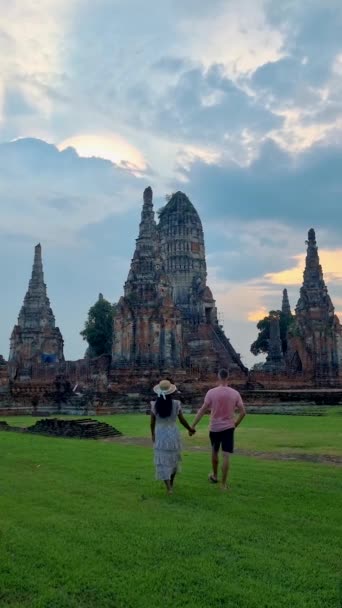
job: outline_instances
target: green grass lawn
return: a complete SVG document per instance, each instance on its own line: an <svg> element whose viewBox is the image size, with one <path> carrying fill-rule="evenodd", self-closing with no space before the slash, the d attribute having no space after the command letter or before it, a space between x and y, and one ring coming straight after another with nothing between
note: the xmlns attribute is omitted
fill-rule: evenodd
<svg viewBox="0 0 342 608"><path fill-rule="evenodd" d="M338 608L341 604L341 522L342 475L339 467L298 462L268 461L238 456L233 459L230 494L222 494L217 487L209 485L206 478L209 471L208 454L185 450L183 472L178 478L175 495L167 497L159 483L153 481L152 449L115 443L58 439L1 432L0 480L0 608L211 608ZM342 416L333 415L321 418L249 415L239 430L238 445L249 449L306 451L312 453L341 453L340 437ZM129 436L148 436L148 416L118 416L104 418ZM205 421L194 441L206 442Z"/></svg>
<svg viewBox="0 0 342 608"><path fill-rule="evenodd" d="M237 432L236 441L239 448L250 450L271 452L323 454L332 455L342 455L342 408L327 408L328 415L320 417L308 416L288 416L253 414L248 415ZM98 418L116 427L126 435L132 437L149 437L149 417L145 415L119 415L98 417ZM191 439L184 433L185 444L202 447L208 445L208 416L201 421L195 436ZM32 417L7 417L0 420L5 420L10 424L18 426L29 426L35 423L36 419ZM185 415L189 422L194 419L194 415Z"/></svg>

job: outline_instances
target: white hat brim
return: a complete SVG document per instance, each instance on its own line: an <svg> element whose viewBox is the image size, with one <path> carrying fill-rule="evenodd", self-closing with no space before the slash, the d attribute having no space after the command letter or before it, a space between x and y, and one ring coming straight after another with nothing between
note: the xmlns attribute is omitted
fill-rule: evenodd
<svg viewBox="0 0 342 608"><path fill-rule="evenodd" d="M163 391L163 394L167 396L168 395L172 394L177 391L177 387L176 386L171 384L170 388L166 391ZM160 386L158 383L153 389L153 391L157 394L159 394L161 391Z"/></svg>

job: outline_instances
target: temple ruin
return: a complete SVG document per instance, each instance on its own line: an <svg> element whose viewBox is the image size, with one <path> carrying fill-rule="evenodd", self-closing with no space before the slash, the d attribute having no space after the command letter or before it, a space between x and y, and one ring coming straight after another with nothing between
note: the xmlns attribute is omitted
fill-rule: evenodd
<svg viewBox="0 0 342 608"><path fill-rule="evenodd" d="M44 279L41 246L36 245L31 279L18 319L11 336L9 361L0 356L0 410L3 415L19 414L47 415L64 413L75 415L100 415L125 411L147 411L152 388L162 375L172 376L180 391L180 397L191 409L200 406L205 392L215 383L218 367L229 368L231 384L239 389L247 404L261 406L272 403L307 401L323 404L342 403L342 327L337 317L323 277L314 230L309 230L305 269L299 299L293 315L286 288L283 293L281 310L275 312L270 320L269 346L267 359L263 367L249 372L234 349L219 323L215 300L208 285L203 229L197 210L183 192L176 192L161 210L157 222L153 206L153 194L150 187L144 191L138 236L122 296L114 308L112 352L98 357L88 356L78 361L65 361L63 353L63 339L51 308ZM286 339L280 333L280 320L285 317L289 320Z"/></svg>
<svg viewBox="0 0 342 608"><path fill-rule="evenodd" d="M9 363L14 367L20 369L21 373L30 377L32 365L44 363L55 364L64 361L63 348L63 338L59 329L55 324L55 319L47 293L47 289L44 279L41 247L39 243L35 248L34 259L31 277L23 305L20 311L17 324L15 325L11 335L10 346Z"/></svg>
<svg viewBox="0 0 342 608"><path fill-rule="evenodd" d="M202 224L196 209L184 193L176 192L159 214L159 224L156 223L151 188L147 188L144 193L139 233L123 295L118 304L115 317L112 367L120 368L188 369L196 369L213 373L220 367L226 367L236 374L246 375L247 370L218 323L216 305L211 291L207 285L207 273L204 238Z"/></svg>
<svg viewBox="0 0 342 608"><path fill-rule="evenodd" d="M308 235L306 260L300 296L296 307L294 320L289 329L288 341L287 364L289 372L302 374L311 377L317 383L328 385L338 384L342 377L342 327L336 314L324 280L322 267L320 263L315 233L314 229L310 229Z"/></svg>

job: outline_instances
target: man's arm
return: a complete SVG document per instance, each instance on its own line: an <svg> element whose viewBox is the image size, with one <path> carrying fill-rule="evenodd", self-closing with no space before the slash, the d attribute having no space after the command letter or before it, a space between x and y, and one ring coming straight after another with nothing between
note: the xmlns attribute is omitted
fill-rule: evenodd
<svg viewBox="0 0 342 608"><path fill-rule="evenodd" d="M236 409L238 409L239 413L238 417L235 422L235 428L237 428L240 424L243 419L246 415L246 411L241 397L239 394L239 398L236 405Z"/></svg>
<svg viewBox="0 0 342 608"><path fill-rule="evenodd" d="M155 415L151 412L150 423L151 434L153 443L155 442L155 429L156 419Z"/></svg>
<svg viewBox="0 0 342 608"><path fill-rule="evenodd" d="M206 400L198 412L194 420L192 425L192 429L196 429L195 428L198 423L202 418L209 408L209 403L207 403Z"/></svg>

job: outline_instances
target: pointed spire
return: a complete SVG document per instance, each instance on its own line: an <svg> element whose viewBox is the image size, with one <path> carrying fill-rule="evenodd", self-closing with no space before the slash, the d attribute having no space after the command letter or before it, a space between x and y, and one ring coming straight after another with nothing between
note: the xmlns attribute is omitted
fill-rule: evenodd
<svg viewBox="0 0 342 608"><path fill-rule="evenodd" d="M139 235L136 241L136 246L127 280L125 286L125 295L139 292L139 298L143 297L143 293L147 292L151 295L152 291L156 289L156 273L160 267L159 240L157 226L155 220L153 206L153 195L152 190L149 186L143 193L143 204L139 229Z"/></svg>
<svg viewBox="0 0 342 608"><path fill-rule="evenodd" d="M36 326L37 328L44 324L51 328L55 328L55 320L47 294L46 284L44 282L44 277L42 259L42 253L41 244L35 245L34 258L31 277L29 284L19 316L18 321L18 325L22 327L28 326L32 327Z"/></svg>
<svg viewBox="0 0 342 608"><path fill-rule="evenodd" d="M153 193L151 187L149 187L144 190L143 197L143 205L141 215L141 219L139 227L139 235L136 241L136 248L134 256L139 255L145 251L147 252L152 246L152 242L156 237L157 228L155 220L153 205Z"/></svg>
<svg viewBox="0 0 342 608"><path fill-rule="evenodd" d="M153 206L152 200L153 198L153 192L151 187L149 185L144 191L143 196L144 204Z"/></svg>
<svg viewBox="0 0 342 608"><path fill-rule="evenodd" d="M288 294L288 292L286 288L283 290L282 307L282 313L287 316L291 316L291 309Z"/></svg>
<svg viewBox="0 0 342 608"><path fill-rule="evenodd" d="M315 231L312 227L308 232L308 243L311 243L316 246L316 236Z"/></svg>
<svg viewBox="0 0 342 608"><path fill-rule="evenodd" d="M315 231L312 227L308 233L308 240L306 241L307 247L306 264L304 272L304 283L309 287L316 283L316 285L320 284L321 288L324 285L322 268L320 264L316 239Z"/></svg>
<svg viewBox="0 0 342 608"><path fill-rule="evenodd" d="M43 267L42 260L42 251L40 243L35 246L34 255L34 259L31 278L29 284L29 291L36 290L40 290L46 292L46 287L44 281Z"/></svg>
<svg viewBox="0 0 342 608"><path fill-rule="evenodd" d="M21 364L35 360L37 362L56 362L64 360L63 351L63 339L60 330L55 327L55 318L51 308L49 299L47 295L47 290L44 280L41 244L35 246L33 266L31 277L22 308L19 313L17 325L14 327L11 338L10 355L9 360L21 362Z"/></svg>
<svg viewBox="0 0 342 608"><path fill-rule="evenodd" d="M296 309L296 313L313 308L324 308L329 315L334 313L334 308L331 300L324 280L322 267L320 263L315 231L312 227L308 233L308 240L306 241L307 249L305 268L303 275L303 284L300 291L300 297Z"/></svg>
<svg viewBox="0 0 342 608"><path fill-rule="evenodd" d="M151 187L147 187L144 191L143 196L143 206L141 216L141 220L139 230L139 238L145 236L149 237L151 234L151 230L154 231L156 227L153 205L153 193Z"/></svg>

